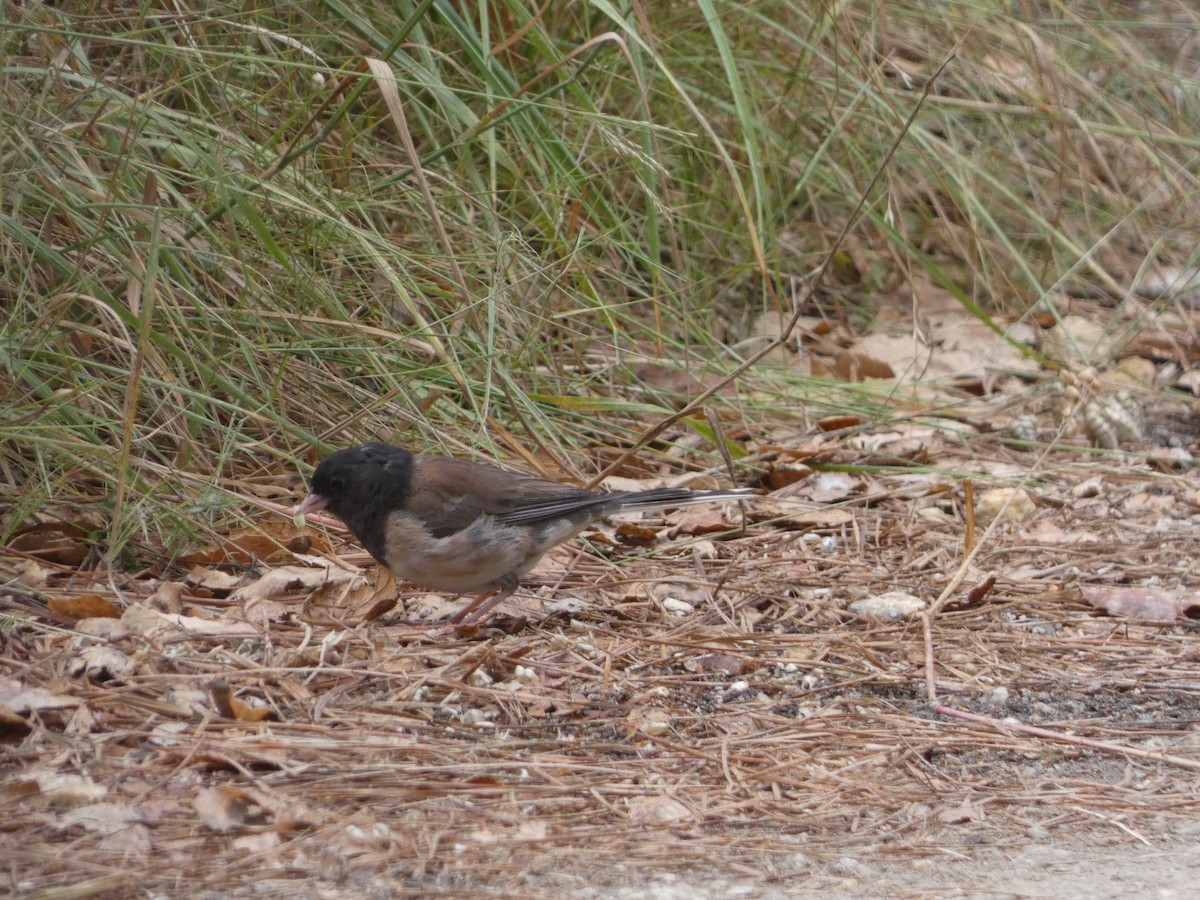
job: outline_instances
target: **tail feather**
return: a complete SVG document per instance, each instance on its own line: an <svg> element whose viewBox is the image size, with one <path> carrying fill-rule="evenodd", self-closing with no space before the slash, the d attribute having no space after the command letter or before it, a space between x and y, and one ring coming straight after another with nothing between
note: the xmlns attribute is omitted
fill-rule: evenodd
<svg viewBox="0 0 1200 900"><path fill-rule="evenodd" d="M509 525L534 524L560 517L567 517L582 524L614 513L631 510L651 510L733 500L742 500L758 495L760 491L750 488L696 491L684 488L662 488L643 491L617 492L560 498L509 512L498 517Z"/></svg>

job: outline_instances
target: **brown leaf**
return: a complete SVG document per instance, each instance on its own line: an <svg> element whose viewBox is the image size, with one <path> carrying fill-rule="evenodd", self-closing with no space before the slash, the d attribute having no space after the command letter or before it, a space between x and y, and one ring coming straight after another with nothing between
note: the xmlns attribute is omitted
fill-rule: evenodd
<svg viewBox="0 0 1200 900"><path fill-rule="evenodd" d="M980 602L991 592L995 585L996 581L995 574L986 576L985 580L977 585L969 591L966 600L966 605L974 605Z"/></svg>
<svg viewBox="0 0 1200 900"><path fill-rule="evenodd" d="M183 591L185 586L178 582L163 582L147 600L147 605L157 610L174 614L183 612Z"/></svg>
<svg viewBox="0 0 1200 900"><path fill-rule="evenodd" d="M268 707L255 707L240 700L234 696L230 685L220 679L214 679L209 686L209 691L214 707L219 714L225 718L251 722L256 722L264 720L272 716L272 710Z"/></svg>
<svg viewBox="0 0 1200 900"><path fill-rule="evenodd" d="M1166 622L1181 618L1200 619L1200 591L1172 591L1150 587L1114 588L1103 586L1086 586L1081 589L1084 599L1095 608L1114 616Z"/></svg>
<svg viewBox="0 0 1200 900"><path fill-rule="evenodd" d="M356 573L333 567L321 568L306 566L279 566L269 569L260 577L237 587L229 597L232 602L243 602L272 598L281 595L312 591L330 583L338 584L353 583L356 579L361 580L361 576Z"/></svg>
<svg viewBox="0 0 1200 900"><path fill-rule="evenodd" d="M135 807L109 802L101 802L75 808L64 813L56 824L61 830L77 826L94 833L109 834L125 829L130 825L142 822L141 812Z"/></svg>
<svg viewBox="0 0 1200 900"><path fill-rule="evenodd" d="M860 382L870 378L878 378L891 379L896 377L892 367L885 362L874 358L863 353L846 350L840 352L834 361L832 371L840 380L848 382Z"/></svg>
<svg viewBox="0 0 1200 900"><path fill-rule="evenodd" d="M182 557L183 561L195 565L247 564L255 560L269 562L291 561L293 554L309 552L313 544L314 532L307 528L298 528L289 520L271 520L260 523L254 528L241 530L223 539L215 546L200 550Z"/></svg>
<svg viewBox="0 0 1200 900"><path fill-rule="evenodd" d="M799 482L811 476L814 470L806 465L794 463L778 463L768 468L764 479L766 487L770 490L777 490Z"/></svg>
<svg viewBox="0 0 1200 900"><path fill-rule="evenodd" d="M32 712L40 712L51 709L72 708L78 705L79 701L74 698L55 694L48 690L38 687L27 687L18 680L0 677L0 707L6 708L12 714L22 714Z"/></svg>
<svg viewBox="0 0 1200 900"><path fill-rule="evenodd" d="M85 539L86 532L81 528L68 523L55 521L36 525L17 534L9 543L9 547L48 562L66 566L77 567L86 559L90 548Z"/></svg>
<svg viewBox="0 0 1200 900"><path fill-rule="evenodd" d="M746 671L746 661L741 657L730 654L708 654L698 658L696 662L701 671L733 676L741 675Z"/></svg>
<svg viewBox="0 0 1200 900"><path fill-rule="evenodd" d="M627 808L629 818L632 823L650 825L667 823L689 818L691 814L687 806L672 797L662 796L645 796L633 798L629 802Z"/></svg>
<svg viewBox="0 0 1200 900"><path fill-rule="evenodd" d="M89 618L120 618L123 611L107 599L95 594L89 594L74 598L56 598L48 600L48 606L51 612L76 621Z"/></svg>
<svg viewBox="0 0 1200 900"><path fill-rule="evenodd" d="M957 825L966 824L976 821L981 821L985 818L983 809L972 805L968 799L964 799L959 806L942 810L938 815L938 819L943 823L949 825Z"/></svg>
<svg viewBox="0 0 1200 900"><path fill-rule="evenodd" d="M682 535L696 536L727 531L732 527L731 523L719 508L704 506L692 508L682 515L678 522L669 532L671 537Z"/></svg>
<svg viewBox="0 0 1200 900"><path fill-rule="evenodd" d="M233 786L226 785L202 790L193 801L193 805L203 823L212 830L219 832L225 832L241 826L266 824L268 820L267 812L256 796L248 791Z"/></svg>
<svg viewBox="0 0 1200 900"><path fill-rule="evenodd" d="M344 579L332 580L318 586L308 596L299 615L300 620L308 624L329 627L340 627L361 622L385 613L395 606L398 599L395 588L395 580L384 569L380 587L373 586L366 578L358 575Z"/></svg>
<svg viewBox="0 0 1200 900"><path fill-rule="evenodd" d="M856 427L863 424L864 420L860 417L855 415L834 415L817 420L816 425L822 432L827 432Z"/></svg>
<svg viewBox="0 0 1200 900"><path fill-rule="evenodd" d="M90 644L81 649L78 654L68 661L66 672L73 677L86 676L93 680L102 682L120 678L133 672L137 667L137 663L129 656L116 647L105 644Z"/></svg>
<svg viewBox="0 0 1200 900"><path fill-rule="evenodd" d="M617 541L626 546L643 547L649 546L655 543L657 536L657 530L639 524L625 522L615 526L614 534Z"/></svg>

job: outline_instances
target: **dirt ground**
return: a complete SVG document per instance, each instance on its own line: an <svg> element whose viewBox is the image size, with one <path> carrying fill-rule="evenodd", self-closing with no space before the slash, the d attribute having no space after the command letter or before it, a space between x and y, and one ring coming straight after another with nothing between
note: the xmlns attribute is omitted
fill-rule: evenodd
<svg viewBox="0 0 1200 900"><path fill-rule="evenodd" d="M548 557L529 584L481 631L457 634L443 618L461 600L402 589L400 605L358 548L318 529L279 538L290 550L241 558L230 548L114 579L69 555L71 533L42 527L53 553L26 546L5 552L0 684L0 893L13 896L474 896L662 898L755 896L1058 897L1194 896L1200 873L1200 653L1195 616L1200 492L1178 449L1195 447L1190 400L1146 397L1147 439L1117 456L1023 444L1005 435L996 408L981 402L970 416L794 441L795 452L762 455L769 491L744 514L735 506L604 527ZM875 457L889 468L839 472L838 463Z"/></svg>

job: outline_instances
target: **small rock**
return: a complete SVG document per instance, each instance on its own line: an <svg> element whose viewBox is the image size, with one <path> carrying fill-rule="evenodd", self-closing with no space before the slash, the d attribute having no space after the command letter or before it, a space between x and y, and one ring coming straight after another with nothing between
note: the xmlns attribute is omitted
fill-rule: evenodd
<svg viewBox="0 0 1200 900"><path fill-rule="evenodd" d="M1029 494L1023 488L997 488L983 492L978 501L976 511L978 517L984 521L990 521L1002 515L1005 522L1024 522L1036 514L1037 508Z"/></svg>
<svg viewBox="0 0 1200 900"><path fill-rule="evenodd" d="M1102 489L1103 479L1099 476L1095 476L1084 481L1076 485L1071 492L1074 497L1081 499L1097 497L1102 493Z"/></svg>
<svg viewBox="0 0 1200 900"><path fill-rule="evenodd" d="M894 591L850 603L849 609L852 613L868 618L880 620L893 620L910 617L926 609L926 603L919 598L904 592Z"/></svg>
<svg viewBox="0 0 1200 900"><path fill-rule="evenodd" d="M685 615L693 611L692 605L684 601L674 597L667 597L662 602L664 608L668 611L678 616Z"/></svg>

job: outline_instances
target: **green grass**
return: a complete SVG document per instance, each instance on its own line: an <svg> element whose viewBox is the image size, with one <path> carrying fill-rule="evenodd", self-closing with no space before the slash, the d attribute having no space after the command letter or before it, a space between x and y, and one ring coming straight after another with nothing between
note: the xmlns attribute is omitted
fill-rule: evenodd
<svg viewBox="0 0 1200 900"><path fill-rule="evenodd" d="M882 175L812 305L864 324L917 273L950 289L977 314L1020 316L1040 300L1082 288L1119 290L1146 261L1195 264L1200 86L1184 50L1200 19L1190 4L1162 2L1139 19L1112 4L738 3L707 0L649 5L555 4L490 3L208 5L145 10L140 4L5 5L0 17L0 378L5 540L31 513L100 514L105 553L177 547L254 513L236 497L252 482L287 496L288 478L330 448L366 439L522 461L513 444L590 476L589 447L626 444L670 414L670 404L642 394L631 369L647 357L714 379L739 364L730 350L763 311L790 310L881 169ZM752 429L841 407L885 411L852 392L775 369L754 368L710 402ZM953 54L893 157L888 152L934 72Z"/></svg>

